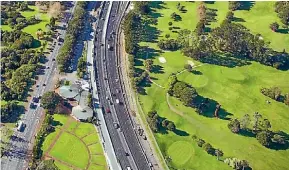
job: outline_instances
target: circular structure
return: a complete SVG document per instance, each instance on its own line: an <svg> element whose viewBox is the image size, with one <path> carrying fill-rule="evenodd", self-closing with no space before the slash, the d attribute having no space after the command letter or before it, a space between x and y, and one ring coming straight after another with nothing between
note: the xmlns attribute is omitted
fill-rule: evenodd
<svg viewBox="0 0 289 170"><path fill-rule="evenodd" d="M170 146L167 151L168 155L171 157L172 161L173 164L177 166L182 166L188 162L194 153L194 149L192 145L189 142L185 141L178 141L176 142L175 142L171 145Z"/></svg>
<svg viewBox="0 0 289 170"><path fill-rule="evenodd" d="M90 154L85 143L82 142L81 139L73 135L66 132L65 131L59 138L49 154L55 158L61 160L81 169L85 169L87 166L89 162L90 157L89 154Z"/></svg>

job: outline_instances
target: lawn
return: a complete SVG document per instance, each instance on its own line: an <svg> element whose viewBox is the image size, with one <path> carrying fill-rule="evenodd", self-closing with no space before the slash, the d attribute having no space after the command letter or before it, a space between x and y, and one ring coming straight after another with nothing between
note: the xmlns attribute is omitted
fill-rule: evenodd
<svg viewBox="0 0 289 170"><path fill-rule="evenodd" d="M288 111L288 106L282 103L274 101L264 96L260 92L260 88L264 87L279 86L283 93L289 93L289 71L280 71L270 67L254 62L244 66L231 68L222 66L201 63L182 55L180 51L171 52L167 51L163 52L157 47L155 42L141 42L140 46L149 46L151 50L147 57L153 59L155 65L160 65L161 71L157 73L150 73L150 77L161 86L166 86L168 76L172 73L176 73L182 71L185 64L191 61L195 64L199 74L195 74L185 71L177 76L179 80L184 81L192 85L201 96L209 98L216 102L220 103L226 114L222 115L225 118L239 118L247 113L252 116L254 112L258 112L271 121L273 131L281 130L288 134L289 130L288 122L289 118ZM208 142L215 148L221 149L224 153L224 157L234 157L247 160L253 169L286 169L288 164L289 150L272 150L261 146L255 138L233 134L227 127L228 121L224 119L215 119L211 115L203 116L199 115L191 108L183 106L176 98L169 97L169 101L175 108L183 113L183 115L179 115L170 110L167 103L165 90L154 84L149 85L151 86L144 87L146 95L138 95L143 111L147 112L153 109L157 110L159 115L175 122L177 129L186 132L178 134L170 132L167 134L156 133L155 136L163 155L170 156L172 160L170 164L179 169L197 169L201 170L212 169L232 169L220 161L216 160L216 157L208 155L203 149L198 147L191 137L194 134ZM235 16L245 19L242 23L254 33L261 33L265 40L271 41L271 47L277 50L289 49L289 43L288 34L275 33L270 30L268 25L273 22L279 20L274 12L273 2L257 2L249 11L236 11ZM165 34L169 33L171 38L176 38L177 34L171 32L168 28L171 13L175 12L182 17L182 21L177 22L173 21L173 26L191 30L195 28L197 21L197 17L196 12L197 4L189 2L181 2L187 11L186 13L180 13L176 8L177 2L153 2L153 12L152 17L158 20L156 25L150 24L149 31L159 32L159 35L152 37L156 40L163 39ZM216 2L213 4L207 4L208 8L217 9L215 20L209 27L213 28L218 26L225 17L228 10L228 2ZM136 61L136 67L143 68L142 63L146 55L140 54ZM164 57L167 63L161 63L158 57ZM265 100L270 100L272 104L267 104Z"/></svg>
<svg viewBox="0 0 289 170"><path fill-rule="evenodd" d="M86 123L78 122L72 118L66 115L54 114L54 124L53 124L56 128L55 132L49 134L45 139L42 148L43 152L47 154L54 159L57 159L55 162L60 170L67 170L71 168L61 163L57 160L60 160L76 168L85 169L90 161L91 163L88 169L95 169L97 166L97 169L106 169L106 163L101 144L97 133L93 125ZM56 144L52 146L51 150L47 150L53 143L54 140ZM79 136L71 130L73 129L79 134ZM60 134L58 139L55 137ZM79 137L84 137L82 136L87 136L82 139ZM96 153L98 155L92 155Z"/></svg>
<svg viewBox="0 0 289 170"><path fill-rule="evenodd" d="M84 169L87 165L89 160L89 153L87 149L86 148L85 144L84 144L76 137L68 133L63 133L57 141L56 143L50 152L51 156L64 161L77 167L80 168Z"/></svg>

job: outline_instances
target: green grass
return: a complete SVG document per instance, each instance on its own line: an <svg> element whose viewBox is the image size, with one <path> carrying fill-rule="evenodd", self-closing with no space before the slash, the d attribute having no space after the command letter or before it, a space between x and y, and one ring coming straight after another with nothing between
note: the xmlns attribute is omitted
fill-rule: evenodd
<svg viewBox="0 0 289 170"><path fill-rule="evenodd" d="M93 125L89 123L81 123L75 131L75 134L79 137L84 137L84 136L96 131Z"/></svg>
<svg viewBox="0 0 289 170"><path fill-rule="evenodd" d="M73 168L71 168L63 164L56 161L54 162L57 167L61 170L73 170Z"/></svg>
<svg viewBox="0 0 289 170"><path fill-rule="evenodd" d="M91 134L83 138L84 142L88 145L94 143L99 142L98 136L95 134Z"/></svg>
<svg viewBox="0 0 289 170"><path fill-rule="evenodd" d="M44 151L42 152L46 152L51 144L52 144L55 139L56 135L58 134L60 130L59 129L55 129L55 131L51 133L46 137L44 142L43 143L42 147L40 148Z"/></svg>
<svg viewBox="0 0 289 170"><path fill-rule="evenodd" d="M104 165L105 167L106 162L105 157L104 157L101 155L92 155L92 161L90 162L100 165Z"/></svg>
<svg viewBox="0 0 289 170"><path fill-rule="evenodd" d="M102 147L100 143L91 145L88 146L91 153L92 154L102 154L103 152Z"/></svg>
<svg viewBox="0 0 289 170"><path fill-rule="evenodd" d="M67 130L71 132L73 132L79 123L80 122L72 122L68 128Z"/></svg>
<svg viewBox="0 0 289 170"><path fill-rule="evenodd" d="M80 168L84 168L86 167L88 163L89 153L84 144L76 137L72 135L67 133L63 133L58 140L52 149L50 153L53 157L60 159L64 161Z"/></svg>
<svg viewBox="0 0 289 170"><path fill-rule="evenodd" d="M138 95L144 113L156 108L159 115L175 122L178 129L187 132L190 136L181 136L170 132L167 134L155 134L156 139L163 154L171 156L172 160L171 164L176 168L181 169L197 169L201 170L212 169L231 169L230 167L208 154L191 139L191 135L195 134L211 144L215 148L220 148L224 153L224 157L234 157L247 160L253 169L286 169L288 164L286 158L289 157L289 150L281 150L277 151L268 149L260 145L255 138L247 137L231 133L227 127L228 121L226 120L212 118L199 115L191 108L183 106L178 99L171 97L169 99L170 103L176 108L184 113L183 117L169 110L166 100L166 91L163 89L153 84L145 88L147 95ZM289 134L289 126L287 126L289 118L288 108L285 104L271 100L260 93L260 88L264 87L279 86L284 94L289 92L289 71L280 71L273 68L253 62L249 65L231 68L221 66L206 64L195 68L203 74L197 75L185 71L177 77L179 80L184 81L192 85L201 96L207 97L220 103L225 111L233 115L227 115L228 118L239 118L247 113L251 115L256 111L260 113L271 122L274 131L281 130ZM287 39L288 34L283 34L271 32L268 26L272 20L266 18L272 16L275 21L279 21L274 12L264 12L274 10L272 6L273 2L256 2L255 6L249 11L236 11L235 16L242 18L247 22L242 23L254 33L261 33L265 39L271 41L271 46L277 50L287 49L289 43ZM165 86L169 75L183 70L183 65L189 61L193 61L196 65L203 64L182 55L180 51L168 52L148 54L154 60L154 64L162 66L164 73L160 74L150 73L150 77L155 78L154 81L162 86ZM172 39L176 37L177 33L171 33L168 29L168 22L171 21L170 14L176 11L176 6L177 2L166 2L160 5L166 8L154 9L154 16L159 15L157 25L150 25L161 32L157 40L163 39L165 34L170 33ZM178 22L173 22L173 26L178 26L182 29L194 29L197 21L196 11L197 3L181 2L188 11L180 14L183 20ZM206 5L210 8L218 9L216 18L217 22L212 22L210 27L214 28L221 23L227 12L227 2L215 2L215 4ZM141 42L140 45L148 45L152 48L159 50L155 43L147 42ZM159 56L165 57L167 62L163 64L158 61ZM143 61L143 56L138 56L139 60ZM267 105L266 100L270 100L271 104Z"/></svg>
<svg viewBox="0 0 289 170"><path fill-rule="evenodd" d="M276 32L274 32L269 28L270 24L274 22L278 22L280 26L280 29L282 29L282 25L279 18L278 17L274 10L274 6L275 2L274 1L270 2L263 2L259 1L261 2L255 2L255 4L251 9L250 11L243 10L234 12L236 17L241 18L245 20L245 22L239 22L241 23L249 29L255 34L259 33L263 36L264 40L272 42L270 44L270 46L274 49L280 51L284 49L288 52L289 50L289 34L284 34Z"/></svg>
<svg viewBox="0 0 289 170"><path fill-rule="evenodd" d="M1 25L1 30L6 31L11 31L13 29L8 25Z"/></svg>
<svg viewBox="0 0 289 170"><path fill-rule="evenodd" d="M55 139L60 130L64 130L49 153L53 157L59 159L71 165L79 168L84 169L89 161L89 154L98 154L100 155L94 156L96 155L91 155L91 161L104 166L100 166L91 164L88 169L106 169L106 163L105 158L103 154L103 150L97 133L93 125L92 124L79 122L72 120L69 121L71 125L67 126L69 116L57 114L53 115L55 121L54 126L57 126L56 131L48 135L45 139L43 144L42 149L45 153L49 147ZM60 170L72 169L71 168L58 162L56 164ZM82 142L80 137L86 136L87 135ZM76 133L78 134L74 133L73 129L76 129ZM77 123L80 125L76 128ZM85 147L88 146L89 150ZM64 129L64 127L69 127L67 128ZM79 136L73 136L78 135Z"/></svg>

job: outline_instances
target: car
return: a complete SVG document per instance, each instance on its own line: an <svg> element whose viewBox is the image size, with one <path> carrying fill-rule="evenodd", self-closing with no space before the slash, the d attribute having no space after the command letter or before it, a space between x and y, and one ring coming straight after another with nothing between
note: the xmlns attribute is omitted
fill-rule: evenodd
<svg viewBox="0 0 289 170"><path fill-rule="evenodd" d="M30 104L30 108L32 109L35 109L35 106L33 102Z"/></svg>
<svg viewBox="0 0 289 170"><path fill-rule="evenodd" d="M129 153L125 152L125 155L128 156L129 156Z"/></svg>
<svg viewBox="0 0 289 170"><path fill-rule="evenodd" d="M39 102L39 98L35 96L34 96L32 100L33 102L38 103Z"/></svg>
<svg viewBox="0 0 289 170"><path fill-rule="evenodd" d="M44 86L46 86L45 82L43 85Z"/></svg>
<svg viewBox="0 0 289 170"><path fill-rule="evenodd" d="M118 129L119 127L118 123L114 122L113 125L115 129Z"/></svg>
<svg viewBox="0 0 289 170"><path fill-rule="evenodd" d="M46 69L49 69L51 67L47 66Z"/></svg>
<svg viewBox="0 0 289 170"><path fill-rule="evenodd" d="M39 87L39 84L37 84L36 87Z"/></svg>
<svg viewBox="0 0 289 170"><path fill-rule="evenodd" d="M111 113L110 109L108 107L106 110L106 113Z"/></svg>
<svg viewBox="0 0 289 170"><path fill-rule="evenodd" d="M120 103L119 99L116 99L116 103L119 104L120 104Z"/></svg>
<svg viewBox="0 0 289 170"><path fill-rule="evenodd" d="M104 80L108 80L107 77L104 77Z"/></svg>
<svg viewBox="0 0 289 170"><path fill-rule="evenodd" d="M106 100L109 100L109 97L107 95Z"/></svg>
<svg viewBox="0 0 289 170"><path fill-rule="evenodd" d="M120 93L120 90L118 89L115 90L117 91L115 92Z"/></svg>
<svg viewBox="0 0 289 170"><path fill-rule="evenodd" d="M52 61L55 61L55 58L53 58Z"/></svg>
<svg viewBox="0 0 289 170"><path fill-rule="evenodd" d="M152 169L153 166L151 162L149 162L149 165Z"/></svg>

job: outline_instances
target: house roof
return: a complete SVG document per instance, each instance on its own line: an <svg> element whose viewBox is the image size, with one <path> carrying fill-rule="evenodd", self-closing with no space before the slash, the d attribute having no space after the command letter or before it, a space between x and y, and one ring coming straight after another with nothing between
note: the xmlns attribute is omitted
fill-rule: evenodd
<svg viewBox="0 0 289 170"><path fill-rule="evenodd" d="M71 86L63 86L59 88L59 92L60 96L61 96L65 98L72 98L76 97L79 93L79 91L75 89L71 88Z"/></svg>
<svg viewBox="0 0 289 170"><path fill-rule="evenodd" d="M88 118L93 116L93 111L90 107L86 106L81 106L79 105L72 108L72 113L76 118L80 120L80 119L84 120Z"/></svg>

